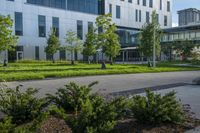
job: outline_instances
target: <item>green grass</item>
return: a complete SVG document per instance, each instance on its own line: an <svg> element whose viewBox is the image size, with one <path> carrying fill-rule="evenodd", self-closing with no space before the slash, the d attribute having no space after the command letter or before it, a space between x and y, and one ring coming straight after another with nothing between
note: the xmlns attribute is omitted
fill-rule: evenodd
<svg viewBox="0 0 200 133"><path fill-rule="evenodd" d="M159 63L157 68L149 68L145 65L116 65L110 66L112 65L107 64L107 69L105 70L101 70L101 64L92 64L90 65L81 63L73 66L68 63L70 62L58 62L54 64L50 62L44 62L46 61L39 62L33 61L35 62L27 61L29 62L23 61L25 62L10 63L8 67L0 67L0 81L9 81L30 80L36 79L55 78L68 77L83 76L100 75L117 74L121 74L142 73L150 73L163 72L184 71L200 70L200 68L190 67L182 67L174 66L173 63Z"/></svg>

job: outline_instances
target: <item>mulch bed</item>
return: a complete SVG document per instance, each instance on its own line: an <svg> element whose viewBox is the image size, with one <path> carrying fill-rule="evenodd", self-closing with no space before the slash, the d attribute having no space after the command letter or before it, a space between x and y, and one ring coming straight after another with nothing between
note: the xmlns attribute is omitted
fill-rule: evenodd
<svg viewBox="0 0 200 133"><path fill-rule="evenodd" d="M72 131L69 127L65 122L64 120L58 118L52 117L48 118L41 126L41 127L37 133L72 133Z"/></svg>

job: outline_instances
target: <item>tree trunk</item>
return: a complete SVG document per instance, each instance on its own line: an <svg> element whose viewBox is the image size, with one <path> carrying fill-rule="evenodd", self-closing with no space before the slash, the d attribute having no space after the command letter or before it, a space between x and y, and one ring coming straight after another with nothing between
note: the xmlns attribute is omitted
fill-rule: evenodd
<svg viewBox="0 0 200 133"><path fill-rule="evenodd" d="M55 63L54 55L52 55L52 63Z"/></svg>
<svg viewBox="0 0 200 133"><path fill-rule="evenodd" d="M74 58L73 60L74 54L73 56L74 52L72 50L71 53L71 65L72 65L76 64L74 62Z"/></svg>
<svg viewBox="0 0 200 133"><path fill-rule="evenodd" d="M90 60L88 55L87 58L88 64L90 64Z"/></svg>
<svg viewBox="0 0 200 133"><path fill-rule="evenodd" d="M110 65L113 65L113 59L114 58L110 57Z"/></svg>
<svg viewBox="0 0 200 133"><path fill-rule="evenodd" d="M104 70L106 69L106 66L105 61L102 61L101 65L102 63L101 69Z"/></svg>

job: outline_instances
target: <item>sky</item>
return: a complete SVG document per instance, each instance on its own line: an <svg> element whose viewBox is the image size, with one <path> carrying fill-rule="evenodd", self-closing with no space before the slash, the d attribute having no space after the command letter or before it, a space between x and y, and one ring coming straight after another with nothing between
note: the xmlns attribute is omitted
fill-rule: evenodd
<svg viewBox="0 0 200 133"><path fill-rule="evenodd" d="M200 9L200 0L173 0L173 16L172 20L173 22L173 26L177 26L178 24L178 18L177 11L180 10L187 8L195 8Z"/></svg>

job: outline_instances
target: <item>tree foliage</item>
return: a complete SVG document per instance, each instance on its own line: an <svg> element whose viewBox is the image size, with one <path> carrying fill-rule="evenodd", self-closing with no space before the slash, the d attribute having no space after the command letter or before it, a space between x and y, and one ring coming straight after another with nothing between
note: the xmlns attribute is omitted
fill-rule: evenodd
<svg viewBox="0 0 200 133"><path fill-rule="evenodd" d="M88 64L89 62L89 56L91 56L95 54L96 53L97 43L97 34L95 32L94 28L89 28L89 30L86 36L86 39L83 46L83 55L87 56Z"/></svg>
<svg viewBox="0 0 200 133"><path fill-rule="evenodd" d="M47 44L48 44L46 48L45 47L45 52L48 54L53 56L57 51L60 47L60 43L59 39L56 35L56 34L55 30L51 29L51 34L50 32L49 36L47 40ZM54 56L52 60L54 61Z"/></svg>
<svg viewBox="0 0 200 133"><path fill-rule="evenodd" d="M82 51L83 47L83 45L82 41L78 38L76 33L70 30L66 33L66 37L65 40L66 44L63 48L67 50L71 53L71 64L74 64L74 53L77 52Z"/></svg>
<svg viewBox="0 0 200 133"><path fill-rule="evenodd" d="M106 56L110 58L111 64L113 63L113 58L115 58L118 54L119 56L120 49L121 47L119 42L119 38L117 34L116 33L116 29L117 31L116 25L112 22L112 18L111 14L108 14L104 15L100 15L96 20L96 25L103 30L98 34L98 43L99 47L101 47L103 51L106 55Z"/></svg>
<svg viewBox="0 0 200 133"><path fill-rule="evenodd" d="M145 23L147 24L143 25L142 31L139 36L139 42L140 40L139 46L138 46L141 53L149 59L153 56L153 46L155 41L156 55L159 56L160 52L160 44L161 32L162 34L160 27L160 26L157 21L157 16L155 11L153 11L152 16L152 21L149 23Z"/></svg>
<svg viewBox="0 0 200 133"><path fill-rule="evenodd" d="M170 56L170 61L171 59L172 53L174 50L177 54L182 56L183 58L183 60L187 60L189 58L187 57L192 57L194 49L196 48L194 47L200 47L194 43L192 43L194 42L189 40L185 39L187 40L175 40L162 46L162 50L164 54Z"/></svg>
<svg viewBox="0 0 200 133"><path fill-rule="evenodd" d="M0 52L6 50L12 50L16 44L18 39L18 37L16 37L16 36L12 34L12 30L13 22L10 17L11 16L4 16L0 15Z"/></svg>

